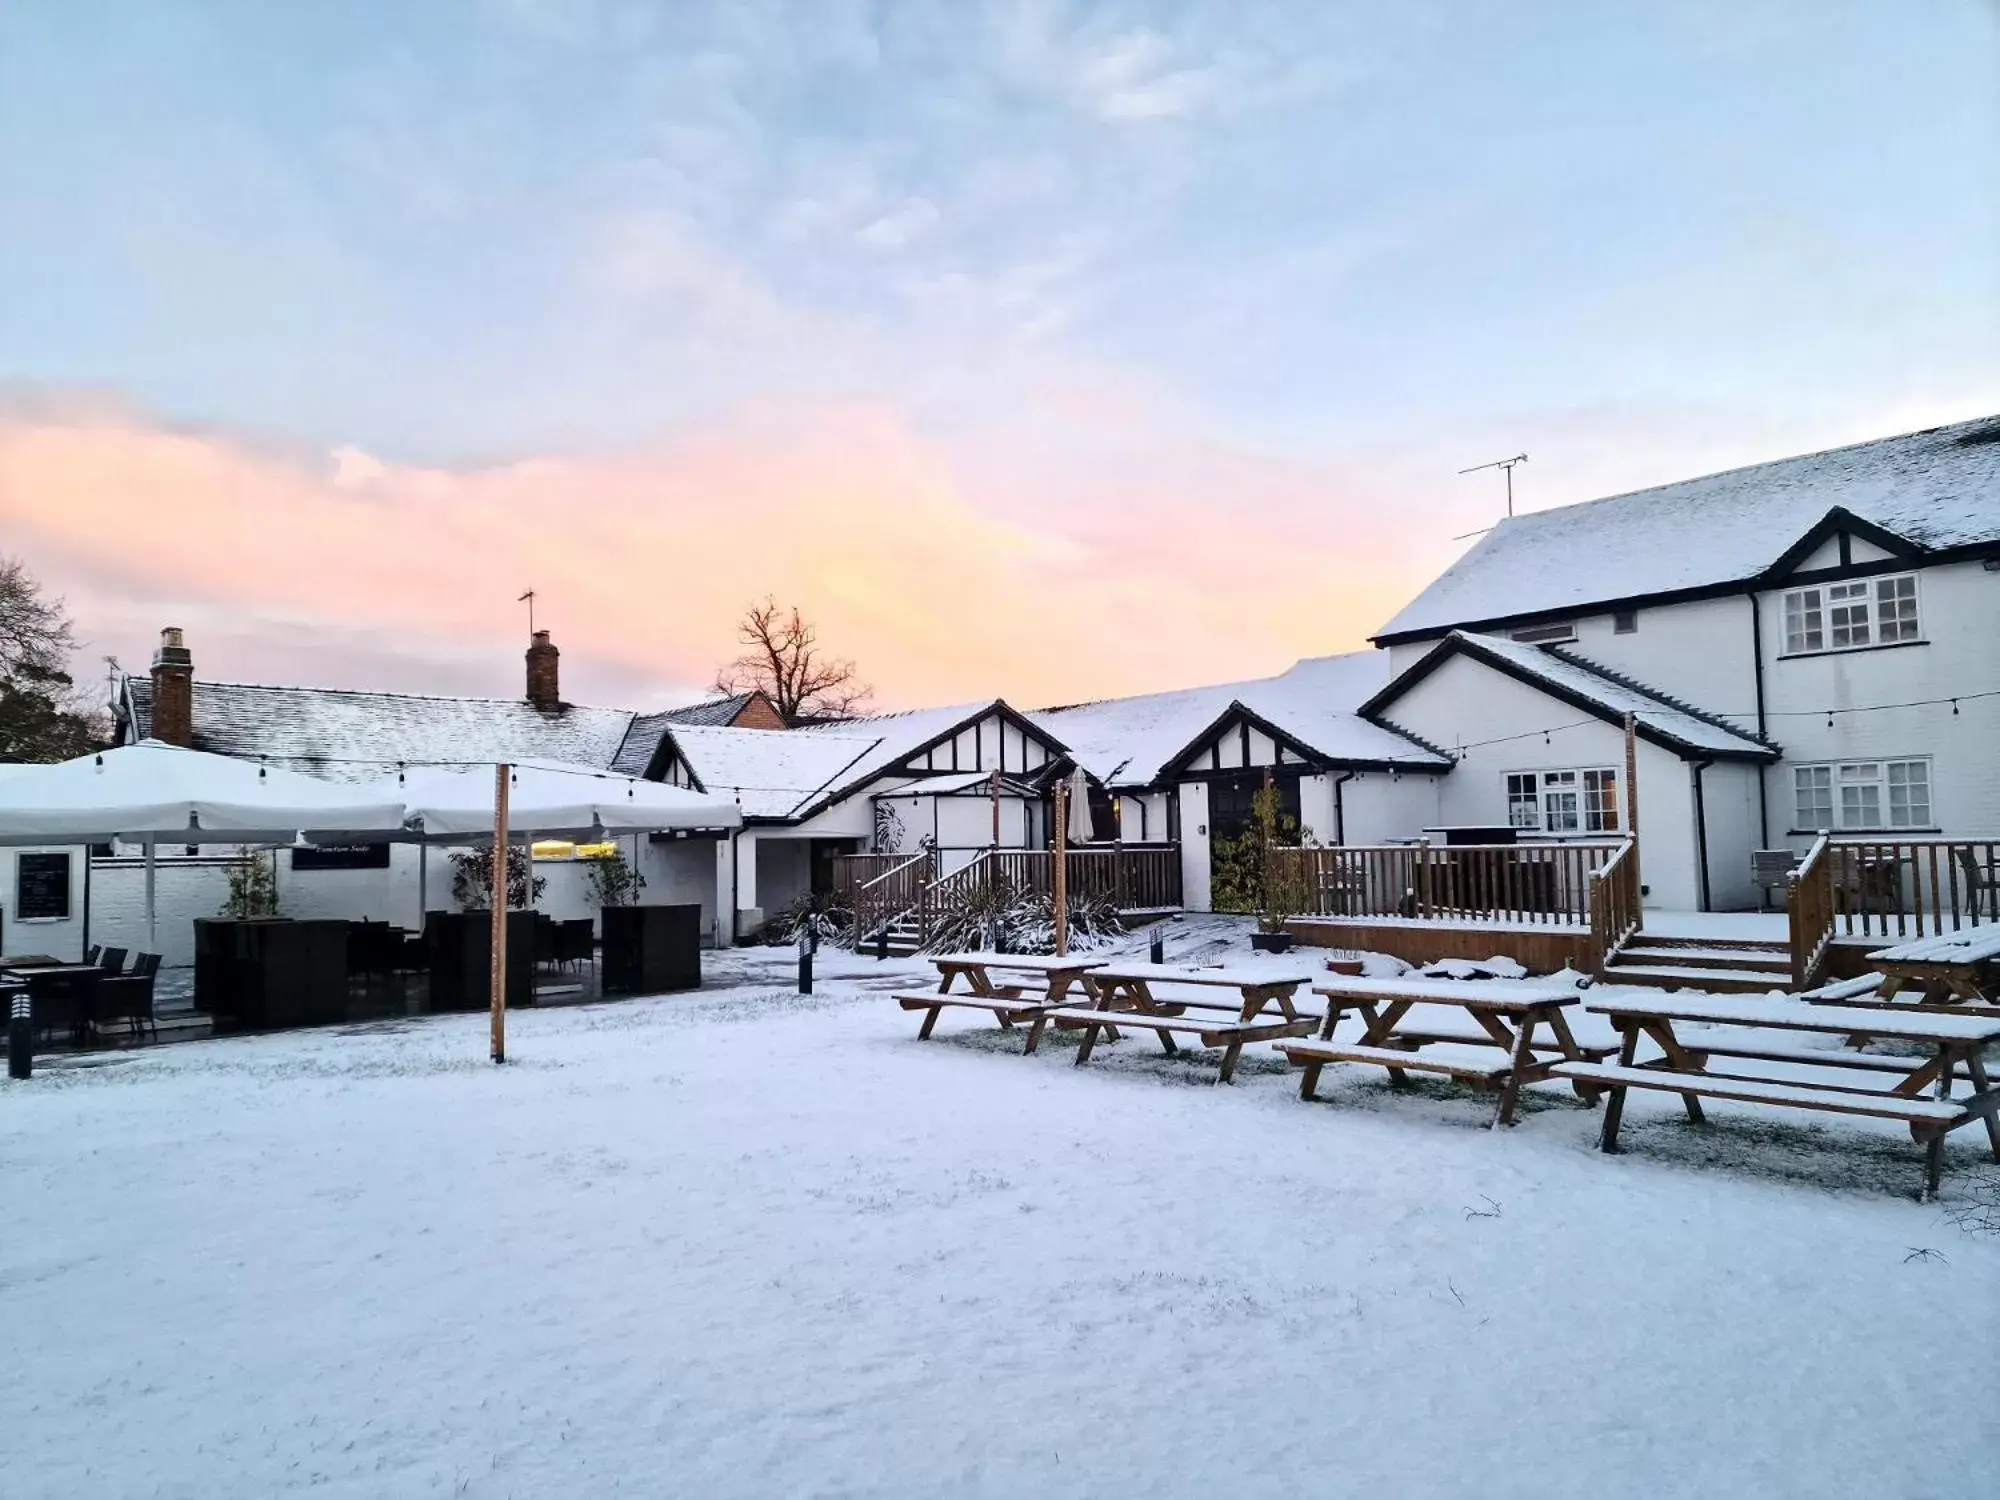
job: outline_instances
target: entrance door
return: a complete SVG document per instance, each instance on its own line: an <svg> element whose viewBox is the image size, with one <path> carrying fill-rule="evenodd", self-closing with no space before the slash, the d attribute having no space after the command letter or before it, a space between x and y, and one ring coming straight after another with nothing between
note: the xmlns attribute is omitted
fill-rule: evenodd
<svg viewBox="0 0 2000 1500"><path fill-rule="evenodd" d="M857 839L812 839L810 843L810 890L815 899L822 899L831 895L834 890L833 859L837 856L860 852L861 841Z"/></svg>
<svg viewBox="0 0 2000 1500"><path fill-rule="evenodd" d="M1211 854L1217 840L1236 840L1254 823L1253 799L1264 783L1264 773L1256 771L1208 780L1209 806L1209 829ZM1297 772L1276 772L1273 777L1281 812L1296 828L1301 817L1300 776Z"/></svg>

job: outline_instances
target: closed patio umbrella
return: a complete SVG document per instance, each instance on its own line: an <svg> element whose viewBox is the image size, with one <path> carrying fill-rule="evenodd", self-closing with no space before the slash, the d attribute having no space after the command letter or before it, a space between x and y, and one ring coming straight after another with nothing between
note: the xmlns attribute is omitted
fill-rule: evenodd
<svg viewBox="0 0 2000 1500"><path fill-rule="evenodd" d="M1094 822L1090 803L1089 784L1085 771L1079 765L1071 774L1067 787L1068 816L1067 839L1072 845L1089 843L1095 840Z"/></svg>

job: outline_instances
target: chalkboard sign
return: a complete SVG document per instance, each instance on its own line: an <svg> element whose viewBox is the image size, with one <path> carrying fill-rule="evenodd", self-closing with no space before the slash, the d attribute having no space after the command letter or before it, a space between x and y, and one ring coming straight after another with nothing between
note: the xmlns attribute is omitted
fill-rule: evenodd
<svg viewBox="0 0 2000 1500"><path fill-rule="evenodd" d="M291 852L292 870L297 871L312 871L386 869L390 866L390 846L385 843L361 843L357 844L321 845L293 848Z"/></svg>
<svg viewBox="0 0 2000 1500"><path fill-rule="evenodd" d="M71 856L66 852L54 853L28 853L18 856L15 920L25 920L53 918L62 919L70 916Z"/></svg>

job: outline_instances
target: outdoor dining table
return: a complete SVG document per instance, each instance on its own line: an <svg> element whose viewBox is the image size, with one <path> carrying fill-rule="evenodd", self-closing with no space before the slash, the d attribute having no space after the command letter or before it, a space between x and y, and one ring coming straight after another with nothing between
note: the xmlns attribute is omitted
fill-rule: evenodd
<svg viewBox="0 0 2000 1500"><path fill-rule="evenodd" d="M943 1009L950 1007L991 1010L1003 1029L1011 1029L1016 1020L1032 1020L1044 1010L1062 1006L1070 991L1101 962L1080 956L1013 955L994 952L961 952L933 956L932 961L940 976L937 990L929 995L906 994L896 996L903 1010L926 1012L917 1039L929 1039ZM1013 977L1036 981L1043 992L1039 999L1029 997L1028 990L1036 986L1010 982ZM1038 1030L1030 1035L1030 1052L1039 1036ZM955 982L964 980L963 990L954 990Z"/></svg>
<svg viewBox="0 0 2000 1500"><path fill-rule="evenodd" d="M1610 1089L1600 1143L1605 1152L1615 1152L1628 1086L1680 1094L1690 1122L1705 1123L1700 1097L1899 1120L1926 1146L1926 1191L1937 1192L1946 1133L1977 1120L1983 1121L1994 1160L2000 1159L2000 1095L1984 1067L1983 1051L2000 1040L2000 1014L1942 1013L1913 1006L1882 1008L1805 1005L1783 998L1661 995L1657 1000L1632 997L1593 1003L1586 1008L1607 1017L1624 1038L1616 1065L1565 1064L1556 1073ZM1824 1047L1786 1046L1784 1032L1846 1039L1858 1034L1903 1045L1920 1055L1892 1056ZM1744 1067L1748 1062L1872 1074L1888 1086L1875 1088L1782 1076ZM1677 1022L1726 1027L1743 1035L1681 1035ZM1640 1064L1636 1052L1642 1037L1652 1040L1661 1056ZM1972 1087L1971 1094L1953 1096L1954 1079L1962 1072Z"/></svg>
<svg viewBox="0 0 2000 1500"><path fill-rule="evenodd" d="M1906 989L1917 989L1923 1004L1949 1004L1964 1000L1983 1000L2000 1003L2000 927L1987 926L1889 947L1869 954L1869 961L1884 976L1880 996L1886 1001Z"/></svg>
<svg viewBox="0 0 2000 1500"><path fill-rule="evenodd" d="M1321 1069L1328 1062L1361 1062L1386 1067L1393 1083L1403 1084L1407 1070L1441 1073L1499 1090L1493 1124L1513 1125L1521 1085L1547 1078L1557 1065L1609 1055L1611 1047L1579 1047L1563 1012L1580 998L1572 984L1510 981L1352 977L1331 979L1313 989L1327 1004L1318 1042L1281 1048L1292 1061L1306 1067L1300 1097L1312 1100ZM1427 1012L1412 1015L1418 1005L1462 1010L1474 1024L1468 1031L1441 1030ZM1356 1043L1334 1044L1335 1029L1349 1012L1359 1012L1364 1030ZM1501 1058L1468 1060L1455 1053L1423 1055L1424 1049L1437 1047L1500 1050ZM1597 1099L1596 1088L1578 1083L1574 1091L1588 1103ZM1543 1027L1548 1039L1536 1039Z"/></svg>
<svg viewBox="0 0 2000 1500"><path fill-rule="evenodd" d="M1119 1026L1153 1031L1170 1057L1179 1050L1172 1037L1175 1031L1197 1035L1203 1046L1223 1048L1219 1081L1231 1082L1242 1047L1249 1042L1309 1035L1318 1018L1299 1014L1292 996L1314 978L1308 970L1201 968L1150 963L1110 964L1093 969L1084 979L1095 1001L1091 1008L1050 1008L1034 1019L1028 1050L1033 1052L1043 1026L1051 1022L1064 1029L1081 1029L1084 1033L1076 1064L1088 1062L1100 1034L1117 1040ZM1212 1002L1178 995L1158 996L1153 989L1156 984L1235 991L1235 1002ZM1225 1012L1215 1019L1185 1017L1189 1010ZM1278 1012L1267 1020L1267 1007Z"/></svg>
<svg viewBox="0 0 2000 1500"><path fill-rule="evenodd" d="M85 1040L90 1022L90 1005L98 981L106 975L100 965L81 963L42 963L15 968L0 968L0 980L20 984L28 991L36 1028L67 1024L79 1046Z"/></svg>

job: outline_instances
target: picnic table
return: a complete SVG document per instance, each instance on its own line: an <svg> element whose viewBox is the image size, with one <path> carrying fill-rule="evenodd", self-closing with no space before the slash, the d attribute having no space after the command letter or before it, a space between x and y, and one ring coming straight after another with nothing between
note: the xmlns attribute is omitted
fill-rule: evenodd
<svg viewBox="0 0 2000 1500"><path fill-rule="evenodd" d="M1045 1009L1063 1004L1071 988L1098 965L1098 961L1078 956L1058 957L977 952L939 954L931 960L940 975L937 991L927 994L903 994L896 997L903 1010L926 1012L917 1039L929 1039L942 1011L950 1006L992 1011L1003 1029L1011 1029L1016 1020L1030 1020ZM1039 1000L1027 998L1028 986L996 979L996 975L1024 977L1038 982L1044 993ZM1039 1038L1039 1029L1030 1034L1028 1051ZM954 992L953 985L963 979L965 988Z"/></svg>
<svg viewBox="0 0 2000 1500"><path fill-rule="evenodd" d="M1983 927L1899 945L1872 952L1868 958L1883 974L1882 998L1889 999L1908 987L1920 990L1920 1004L1947 1004L1965 1000L1985 1000L2000 1003L2000 927Z"/></svg>
<svg viewBox="0 0 2000 1500"><path fill-rule="evenodd" d="M2000 1088L1993 1087L1984 1068L1982 1050L2000 1038L2000 1016L1802 1004L1790 999L1699 997L1664 994L1656 1000L1620 999L1590 1004L1589 1011L1606 1016L1623 1037L1617 1064L1565 1063L1555 1073L1610 1090L1600 1142L1602 1150L1615 1153L1626 1091L1633 1086L1680 1094L1690 1121L1705 1123L1700 1098L1707 1097L1904 1121L1925 1150L1925 1191L1934 1195L1939 1185L1945 1135L1975 1120L1983 1120L1995 1161L2000 1161ZM1896 1057L1787 1044L1786 1032L1845 1038L1860 1033L1920 1048L1924 1055ZM1874 1075L1886 1088L1808 1081L1743 1066L1776 1063ZM1743 1029L1748 1038L1701 1035L1686 1039L1675 1030L1677 1022ZM1641 1064L1636 1059L1641 1038L1650 1038L1661 1055ZM1972 1087L1971 1094L1954 1096L1954 1083L1961 1070ZM1709 1065L1725 1058L1725 1072Z"/></svg>
<svg viewBox="0 0 2000 1500"><path fill-rule="evenodd" d="M1393 1083L1405 1084L1407 1070L1438 1073L1498 1091L1493 1124L1513 1125L1521 1085L1549 1077L1559 1063L1600 1060L1614 1048L1579 1046L1563 1012L1579 999L1568 984L1444 979L1375 979L1355 977L1332 980L1313 988L1327 1003L1319 1039L1280 1045L1279 1051L1304 1068L1300 1098L1313 1100L1322 1070L1328 1063L1347 1062L1385 1066ZM1417 1006L1462 1009L1474 1025L1469 1029L1443 1029L1426 1013L1412 1018ZM1335 1042L1336 1027L1349 1011L1359 1012L1364 1026L1358 1042ZM1573 1088L1585 1102L1595 1102L1599 1089L1578 1081ZM1546 1042L1535 1039L1542 1027L1549 1033ZM1484 1054L1494 1049L1503 1053L1497 1060Z"/></svg>
<svg viewBox="0 0 2000 1500"><path fill-rule="evenodd" d="M1219 1081L1230 1083L1243 1045L1251 1042L1305 1036L1317 1025L1315 1017L1299 1015L1292 999L1296 991L1311 982L1313 975L1307 969L1204 968L1148 963L1108 963L1092 970L1084 980L1096 1002L1091 1008L1059 1007L1046 1010L1034 1020L1027 1050L1033 1051L1043 1028L1050 1023L1084 1032L1076 1063L1087 1063L1101 1034L1117 1040L1119 1025L1154 1032L1168 1056L1177 1054L1176 1033L1196 1036L1202 1046L1223 1048ZM1213 1001L1177 994L1157 995L1154 985L1235 991L1233 1001ZM1189 1010L1223 1014L1189 1017ZM1265 1019L1266 1008L1274 1008L1278 1015Z"/></svg>

